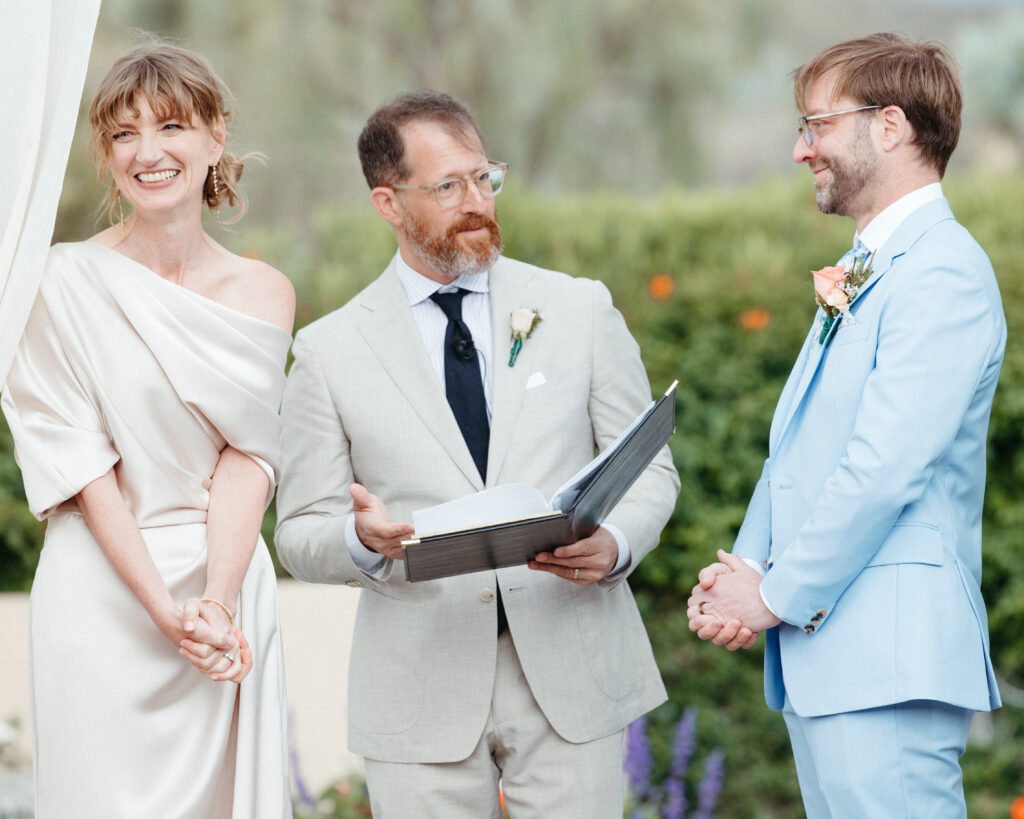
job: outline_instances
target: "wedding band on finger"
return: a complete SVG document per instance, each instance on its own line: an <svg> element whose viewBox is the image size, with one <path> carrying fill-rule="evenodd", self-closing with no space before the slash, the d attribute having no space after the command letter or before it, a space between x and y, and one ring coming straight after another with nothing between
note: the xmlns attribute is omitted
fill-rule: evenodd
<svg viewBox="0 0 1024 819"><path fill-rule="evenodd" d="M233 664L235 661L235 657L229 652L224 652L223 657Z"/></svg>
<svg viewBox="0 0 1024 819"><path fill-rule="evenodd" d="M706 605L707 601L701 601L698 606L698 613L701 615L705 615L704 606Z"/></svg>
<svg viewBox="0 0 1024 819"><path fill-rule="evenodd" d="M574 569L574 570L572 578L574 581L579 579L579 577L580 571L578 567Z"/></svg>

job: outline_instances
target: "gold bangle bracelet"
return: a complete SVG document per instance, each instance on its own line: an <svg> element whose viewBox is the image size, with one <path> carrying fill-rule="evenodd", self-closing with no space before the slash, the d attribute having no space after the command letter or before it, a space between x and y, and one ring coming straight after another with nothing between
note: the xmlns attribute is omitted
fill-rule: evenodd
<svg viewBox="0 0 1024 819"><path fill-rule="evenodd" d="M202 598L200 602L213 604L222 609L232 623L234 622L235 616L223 602L213 598Z"/></svg>

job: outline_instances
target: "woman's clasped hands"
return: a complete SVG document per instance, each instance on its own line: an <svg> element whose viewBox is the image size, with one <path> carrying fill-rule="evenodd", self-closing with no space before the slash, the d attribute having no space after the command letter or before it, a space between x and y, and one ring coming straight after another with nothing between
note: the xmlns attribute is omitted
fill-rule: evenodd
<svg viewBox="0 0 1024 819"><path fill-rule="evenodd" d="M179 642L179 652L200 672L209 675L211 680L240 683L252 668L252 654L250 646L242 632L233 622L221 605L214 601L189 598L182 608L183 630L187 636Z"/></svg>

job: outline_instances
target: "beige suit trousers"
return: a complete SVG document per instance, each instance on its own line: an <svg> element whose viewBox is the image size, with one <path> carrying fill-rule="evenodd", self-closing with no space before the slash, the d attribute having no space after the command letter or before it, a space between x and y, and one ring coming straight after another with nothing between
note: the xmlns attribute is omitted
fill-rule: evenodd
<svg viewBox="0 0 1024 819"><path fill-rule="evenodd" d="M579 745L565 741L551 727L529 689L510 634L506 631L498 640L497 664L490 711L482 736L468 759L452 763L398 763L364 759L374 819L500 819L499 786L512 819L621 819L623 811L623 731Z"/></svg>

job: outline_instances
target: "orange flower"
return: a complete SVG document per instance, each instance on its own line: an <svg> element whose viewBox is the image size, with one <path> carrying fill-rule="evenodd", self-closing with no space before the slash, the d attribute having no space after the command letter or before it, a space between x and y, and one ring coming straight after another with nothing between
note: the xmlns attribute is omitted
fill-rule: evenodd
<svg viewBox="0 0 1024 819"><path fill-rule="evenodd" d="M1024 819L1024 796L1020 796L1013 800L1010 809L1010 819Z"/></svg>
<svg viewBox="0 0 1024 819"><path fill-rule="evenodd" d="M665 301L673 294L675 287L674 280L669 274L663 273L659 273L650 278L648 284L648 291L652 298L657 301Z"/></svg>
<svg viewBox="0 0 1024 819"><path fill-rule="evenodd" d="M814 283L816 293L823 299L827 299L830 292L846 278L845 265L833 266L825 267L817 271L811 271Z"/></svg>
<svg viewBox="0 0 1024 819"><path fill-rule="evenodd" d="M738 322L742 329L749 331L760 331L765 329L771 324L771 315L770 311L764 308L751 308L741 312L738 317Z"/></svg>

